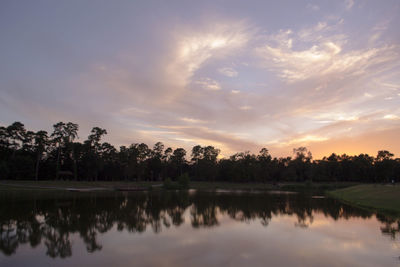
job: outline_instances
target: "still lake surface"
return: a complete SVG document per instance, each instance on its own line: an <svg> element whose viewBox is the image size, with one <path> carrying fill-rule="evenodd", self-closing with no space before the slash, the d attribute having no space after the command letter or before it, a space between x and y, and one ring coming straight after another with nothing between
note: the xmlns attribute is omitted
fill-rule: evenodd
<svg viewBox="0 0 400 267"><path fill-rule="evenodd" d="M400 224L398 220L381 216L343 204L333 199L306 196L301 194L274 193L202 192L191 191L187 192L113 193L4 192L0 193L0 266L375 266L399 266L400 247L399 228Z"/></svg>

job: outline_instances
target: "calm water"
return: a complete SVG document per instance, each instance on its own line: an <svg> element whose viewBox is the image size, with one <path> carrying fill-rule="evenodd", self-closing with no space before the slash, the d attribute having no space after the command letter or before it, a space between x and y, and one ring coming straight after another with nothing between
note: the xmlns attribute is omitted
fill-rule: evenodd
<svg viewBox="0 0 400 267"><path fill-rule="evenodd" d="M400 253L399 222L344 205L330 199L308 197L297 194L237 193L222 192L218 193L192 192L117 193L29 193L23 194L0 192L0 221L1 225L0 256L0 266L277 266L398 266Z"/></svg>

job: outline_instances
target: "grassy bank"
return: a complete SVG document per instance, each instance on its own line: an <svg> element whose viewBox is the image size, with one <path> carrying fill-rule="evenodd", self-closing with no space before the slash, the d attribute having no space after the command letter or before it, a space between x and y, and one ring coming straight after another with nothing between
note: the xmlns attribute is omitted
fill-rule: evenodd
<svg viewBox="0 0 400 267"><path fill-rule="evenodd" d="M118 188L134 188L153 189L161 189L163 182L125 182L121 181L105 182L92 182L62 181L0 181L0 190L27 190L25 189L34 190L62 190L70 188L85 189L89 189L91 188L108 190ZM190 189L205 190L215 190L219 189L228 190L267 190L280 189L272 184L258 183L240 183L218 182L190 182L189 187ZM176 185L176 182L172 183Z"/></svg>
<svg viewBox="0 0 400 267"><path fill-rule="evenodd" d="M62 181L0 181L0 190L64 190L69 188L86 189L92 189L90 188L109 190L119 188L139 188L157 190L162 188L162 182L125 182L121 181L105 182L92 182ZM277 185L274 185L270 183L242 183L220 182L200 182L194 181L189 183L189 188L200 190L246 190L250 191L255 190L262 190L266 191L271 190L277 190L310 193L322 193L327 190L332 190L355 185L351 183L281 183Z"/></svg>
<svg viewBox="0 0 400 267"><path fill-rule="evenodd" d="M329 192L328 191L328 195L353 205L386 214L393 215L400 215L400 185L388 185L370 184L365 185L359 185L337 190Z"/></svg>
<svg viewBox="0 0 400 267"><path fill-rule="evenodd" d="M109 190L119 188L145 188L147 189L153 186L161 185L163 183L157 182L129 182L117 181L107 182L101 181L97 182L77 181L15 181L9 180L7 181L0 181L0 191L3 190L65 190L69 188L86 189L100 189Z"/></svg>
<svg viewBox="0 0 400 267"><path fill-rule="evenodd" d="M352 186L357 185L357 183L348 182L344 182L332 183L328 182L316 183L305 182L301 183L291 183L283 184L280 186L280 190L286 191L290 191L309 194L324 194L325 192L339 189L346 188Z"/></svg>

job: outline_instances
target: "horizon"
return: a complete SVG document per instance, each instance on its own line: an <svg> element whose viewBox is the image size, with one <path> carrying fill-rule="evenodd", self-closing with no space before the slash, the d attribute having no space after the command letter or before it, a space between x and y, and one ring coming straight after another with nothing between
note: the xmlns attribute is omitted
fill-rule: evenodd
<svg viewBox="0 0 400 267"><path fill-rule="evenodd" d="M296 153L295 149L306 148L306 151L303 153L311 153L311 161L318 161L328 157L335 154L335 155L340 157L343 156L356 157L362 155L366 155L377 159L377 156L380 151L389 152L392 154L393 159L398 160L399 158L395 157L396 155L390 151L383 149L378 150L375 154L371 154L362 152L357 154L353 154L343 153L339 154L334 152L330 153L319 158L315 158L310 149L306 147L296 147L292 149L292 153L284 156L278 156L274 155L266 148L268 153L271 157L273 159L291 158L293 159ZM240 153L248 153L251 155L256 156L260 155L265 147L261 147L258 151L255 152L247 150L241 151L236 151L229 155L224 155L219 152L217 160L229 159L230 157ZM89 139L87 138L79 137L79 124L77 134L73 142L78 143L84 144ZM118 151L121 151L121 147L125 147L128 148L132 145L137 145L142 143L140 142L133 142L127 145L115 146L114 144L110 144ZM188 162L191 162L191 156L193 146L190 148L184 148L186 152L186 156L185 157ZM161 142L164 147L164 150L171 148L174 150L180 147L173 147ZM152 144L144 143L149 149L153 149L156 143ZM105 139L108 133L108 129L102 129L107 131L100 139ZM52 131L45 131L50 139L51 140ZM26 131L27 132L32 130L25 127L25 125L21 122L13 122L16 123L22 123ZM4 127L11 126L11 125L0 125L0 127ZM33 132L38 132L44 129L34 130ZM71 123L69 122L58 122L61 123ZM219 150L221 150L217 147L212 147ZM201 147L209 146L207 144Z"/></svg>
<svg viewBox="0 0 400 267"><path fill-rule="evenodd" d="M227 157L238 152L249 151L256 154L265 146L274 157L293 156L292 148L307 147L316 159L335 154L357 155L363 153L373 156L380 150L387 150L399 157L400 153L400 23L400 1L373 2L358 0L339 1L281 1L277 3L229 1L205 1L201 3L149 1L145 3L128 2L73 1L57 2L3 1L0 5L0 59L0 125L6 126L15 121L23 122L27 129L52 131L52 125L60 121L77 123L80 127L79 142L87 137L92 127L98 126L109 131L104 140L117 147L134 143L144 143L150 146L159 141L170 147L184 147L189 153L194 145L211 146L221 149L221 155Z"/></svg>

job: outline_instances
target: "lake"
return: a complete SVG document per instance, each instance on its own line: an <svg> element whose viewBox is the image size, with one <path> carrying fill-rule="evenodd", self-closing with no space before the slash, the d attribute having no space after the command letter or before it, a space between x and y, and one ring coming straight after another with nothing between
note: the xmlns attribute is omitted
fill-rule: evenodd
<svg viewBox="0 0 400 267"><path fill-rule="evenodd" d="M400 253L399 221L346 205L332 199L280 192L266 193L252 193L223 191L217 192L133 192L83 193L61 192L4 192L0 193L0 220L1 224L0 257L0 266L295 266L398 266Z"/></svg>

